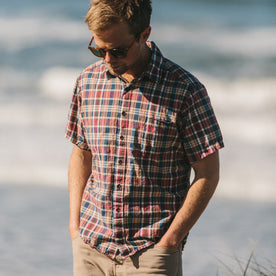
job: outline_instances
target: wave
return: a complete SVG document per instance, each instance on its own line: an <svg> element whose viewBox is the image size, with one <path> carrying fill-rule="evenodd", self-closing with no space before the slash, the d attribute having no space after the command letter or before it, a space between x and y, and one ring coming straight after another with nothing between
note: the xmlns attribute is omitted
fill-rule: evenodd
<svg viewBox="0 0 276 276"><path fill-rule="evenodd" d="M195 47L214 51L218 54L231 55L259 58L275 57L276 39L276 26L233 28L222 26L207 26L201 25L183 26L180 22L179 24L171 23L161 24L155 21L153 27L151 38L161 44L175 44L193 48ZM78 41L86 41L91 35L86 25L83 21L70 20L63 18L59 19L45 16L22 15L17 17L0 16L0 26L9 26L0 29L1 48L12 52L21 50L29 47L42 46L46 43L53 42L61 42L70 43Z"/></svg>
<svg viewBox="0 0 276 276"><path fill-rule="evenodd" d="M247 57L261 58L274 57L276 56L275 48L276 48L276 26L264 27L229 28L216 26L217 27L205 26L191 26L185 27L180 25L162 24L157 25L153 25L153 29L151 38L162 43L171 44L169 45L179 44L185 47L199 49L197 48L202 48L206 51L210 50L214 51L218 54L229 55L235 55Z"/></svg>
<svg viewBox="0 0 276 276"><path fill-rule="evenodd" d="M22 15L15 17L6 17L4 16L0 17L0 26L8 26L4 28L0 28L0 39L1 41L0 48L13 52L19 51L31 47L40 46L46 43L53 42L72 42L82 40L87 40L90 35L87 26L81 21L76 21L43 16Z"/></svg>
<svg viewBox="0 0 276 276"><path fill-rule="evenodd" d="M221 125L226 135L232 139L238 139L245 142L249 142L258 145L266 144L267 145L276 146L276 127L275 123L276 111L276 95L275 91L276 79L270 78L266 78L254 79L244 78L233 80L226 80L216 79L213 77L201 75L202 82L207 86L211 100L218 116L221 120Z"/></svg>
<svg viewBox="0 0 276 276"><path fill-rule="evenodd" d="M71 96L75 82L78 76L82 69L78 68L57 67L53 67L48 69L43 73L38 82L38 85L42 94L47 97L49 97L55 100L63 101Z"/></svg>

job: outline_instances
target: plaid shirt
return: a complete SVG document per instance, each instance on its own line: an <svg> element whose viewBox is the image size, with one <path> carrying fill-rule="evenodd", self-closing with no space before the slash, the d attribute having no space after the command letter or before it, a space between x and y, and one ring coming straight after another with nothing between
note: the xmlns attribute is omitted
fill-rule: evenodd
<svg viewBox="0 0 276 276"><path fill-rule="evenodd" d="M133 255L137 251L151 245L159 240L166 231L183 201L190 186L190 179L191 163L207 156L223 146L222 137L205 88L194 76L162 56L158 48L152 42L148 44L152 51L151 63L146 71L138 78L129 83L120 78L111 75L102 61L97 62L84 70L77 80L70 109L66 137L82 149L92 152L92 172L84 191L81 210L80 231L83 240L102 253L114 259L118 250L123 258Z"/></svg>

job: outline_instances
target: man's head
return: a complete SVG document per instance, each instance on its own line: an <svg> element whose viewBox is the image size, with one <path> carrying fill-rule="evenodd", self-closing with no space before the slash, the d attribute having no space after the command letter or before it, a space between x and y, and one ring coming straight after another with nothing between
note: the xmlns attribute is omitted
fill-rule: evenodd
<svg viewBox="0 0 276 276"><path fill-rule="evenodd" d="M99 57L102 57L111 74L118 75L125 77L125 79L127 74L130 80L139 75L144 69L149 57L150 51L146 44L146 42L150 34L151 29L150 25L151 5L151 0L93 0L87 15L85 22L87 22L90 30L93 34L93 38L89 44L89 48L93 54Z"/></svg>
<svg viewBox="0 0 276 276"><path fill-rule="evenodd" d="M92 33L100 33L115 24L124 23L128 25L130 33L132 33L138 40L140 35L146 28L150 26L150 20L152 9L151 4L151 0L93 0L85 20L89 28Z"/></svg>

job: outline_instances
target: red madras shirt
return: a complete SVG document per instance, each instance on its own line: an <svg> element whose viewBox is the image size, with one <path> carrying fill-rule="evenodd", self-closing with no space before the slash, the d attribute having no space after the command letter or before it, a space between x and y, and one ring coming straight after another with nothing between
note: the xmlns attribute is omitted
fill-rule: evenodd
<svg viewBox="0 0 276 276"><path fill-rule="evenodd" d="M118 77L111 75L102 61L97 62L84 70L77 80L69 113L69 120L66 132L66 138L82 149L92 152L92 171L83 194L80 223L80 231L83 241L111 258L115 258L117 251L125 258L158 241L166 231L187 194L190 184L191 163L201 159L223 147L222 136L205 88L193 75L162 56L162 54L152 41L148 45L152 51L151 63L146 71L138 78L129 83Z"/></svg>

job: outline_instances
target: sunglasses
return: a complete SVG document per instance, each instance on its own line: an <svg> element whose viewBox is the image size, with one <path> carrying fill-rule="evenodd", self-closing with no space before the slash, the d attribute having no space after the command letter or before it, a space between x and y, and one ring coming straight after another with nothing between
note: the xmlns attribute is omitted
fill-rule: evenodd
<svg viewBox="0 0 276 276"><path fill-rule="evenodd" d="M131 48L135 41L135 38L129 47L125 48L115 48L107 50L107 49L96 47L91 46L93 42L94 38L93 36L89 44L88 48L95 56L103 58L106 56L106 52L109 52L109 54L116 58L124 58L126 57L129 50Z"/></svg>

